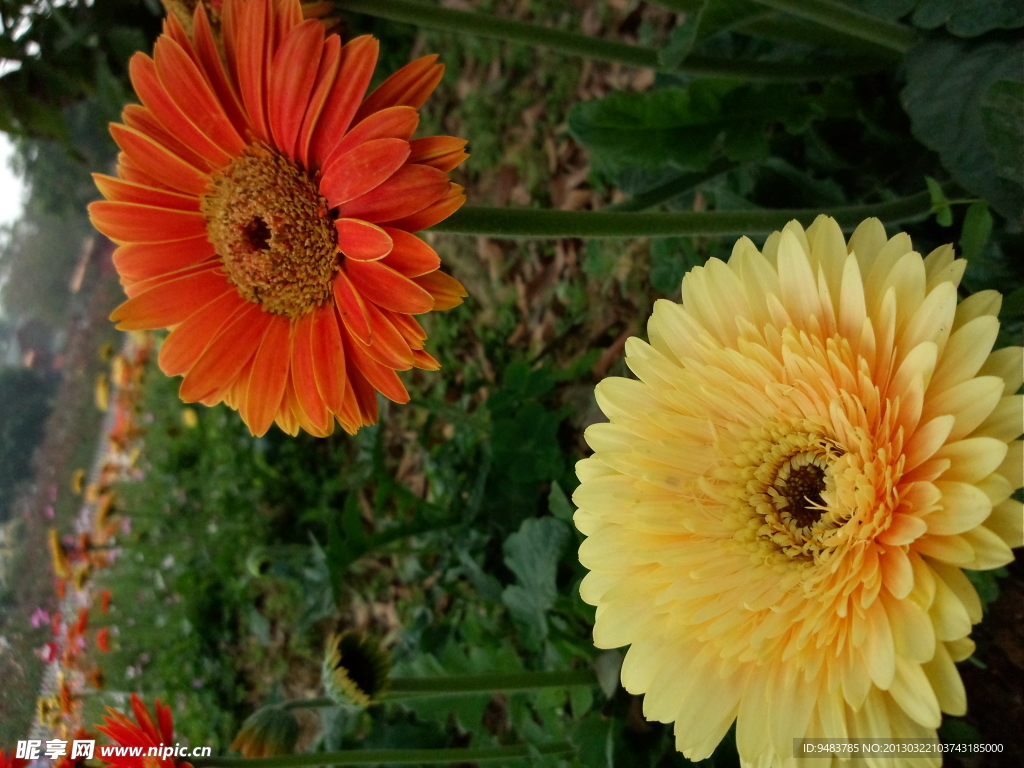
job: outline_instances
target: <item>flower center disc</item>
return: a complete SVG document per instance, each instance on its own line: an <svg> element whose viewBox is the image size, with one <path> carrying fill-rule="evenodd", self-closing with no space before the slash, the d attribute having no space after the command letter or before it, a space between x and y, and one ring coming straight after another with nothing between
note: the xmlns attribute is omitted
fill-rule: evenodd
<svg viewBox="0 0 1024 768"><path fill-rule="evenodd" d="M330 299L334 274L338 270L336 236L327 201L319 192L317 184L291 160L257 143L214 176L213 189L202 198L202 211L208 222L208 235L223 263L228 277L244 299L261 305L265 311L296 319L312 309L326 304Z"/></svg>
<svg viewBox="0 0 1024 768"><path fill-rule="evenodd" d="M825 477L825 461L823 457L808 453L800 453L788 460L779 470L772 487L775 506L784 514L789 516L800 528L809 527L819 520L824 510L824 503L821 493L826 488Z"/></svg>

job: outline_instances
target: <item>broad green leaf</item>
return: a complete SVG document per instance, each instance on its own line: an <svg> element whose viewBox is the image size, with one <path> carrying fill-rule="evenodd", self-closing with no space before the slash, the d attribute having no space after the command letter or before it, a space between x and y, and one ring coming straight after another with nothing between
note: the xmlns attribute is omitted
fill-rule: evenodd
<svg viewBox="0 0 1024 768"><path fill-rule="evenodd" d="M990 238L993 226L993 219L987 205L983 202L977 202L970 205L965 216L960 238L961 256L967 260L971 260L979 256Z"/></svg>
<svg viewBox="0 0 1024 768"><path fill-rule="evenodd" d="M502 599L515 619L522 623L527 630L527 638L537 646L547 635L548 628L545 614L553 606L557 596L556 576L558 560L568 540L568 531L564 522L551 517L526 519L518 531L507 538L503 547L505 565L517 576L517 583L505 588Z"/></svg>
<svg viewBox="0 0 1024 768"><path fill-rule="evenodd" d="M941 185L933 178L929 176L925 178L927 186L931 199L931 211L936 217L937 222L944 227L952 226L953 218L949 200L946 197Z"/></svg>
<svg viewBox="0 0 1024 768"><path fill-rule="evenodd" d="M924 145L938 152L944 165L959 184L974 194L986 199L994 209L1007 218L1017 219L1024 205L1024 186L999 177L996 152L989 141L983 120L984 100L993 83L1006 80L1020 81L1024 75L1020 62L1024 52L1024 44L1000 42L973 44L938 37L920 44L908 53L905 60L907 83L901 95L904 107L910 116L912 132Z"/></svg>
<svg viewBox="0 0 1024 768"><path fill-rule="evenodd" d="M986 137L996 157L996 171L999 176L1024 186L1024 110L1024 83L1004 80L993 84L985 95L982 105L982 118Z"/></svg>
<svg viewBox="0 0 1024 768"><path fill-rule="evenodd" d="M945 25L948 32L961 37L974 37L996 29L1009 29L1024 26L1024 5L1018 0L920 0L911 18L913 25L928 29L932 29Z"/></svg>
<svg viewBox="0 0 1024 768"><path fill-rule="evenodd" d="M699 83L687 89L674 88L642 93L613 92L605 98L577 104L570 110L569 127L574 137L589 149L596 159L609 166L632 166L649 169L661 167L668 163L685 170L701 170L711 162L714 145L722 131L721 102L724 90Z"/></svg>

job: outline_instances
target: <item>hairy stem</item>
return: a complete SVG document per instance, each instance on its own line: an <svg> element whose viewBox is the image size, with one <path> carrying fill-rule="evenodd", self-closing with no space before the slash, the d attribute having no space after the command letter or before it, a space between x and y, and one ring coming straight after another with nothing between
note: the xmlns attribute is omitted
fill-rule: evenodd
<svg viewBox="0 0 1024 768"><path fill-rule="evenodd" d="M190 758L189 762L196 768L312 768L316 766L366 765L388 764L393 765L410 764L417 765L428 764L467 763L528 758L533 754L550 755L571 753L574 749L568 741L538 745L516 745L497 747L426 749L372 749L286 755L264 758L216 757Z"/></svg>
<svg viewBox="0 0 1024 768"><path fill-rule="evenodd" d="M794 218L807 227L819 213L833 217L843 229L850 230L866 218L877 217L887 224L895 224L926 215L931 211L932 204L929 192L881 203L838 207L828 209L770 209L701 212L660 213L608 211L565 211L561 210L465 207L433 227L431 231L505 238L582 238L765 235L782 228Z"/></svg>
<svg viewBox="0 0 1024 768"><path fill-rule="evenodd" d="M733 79L784 81L822 80L874 71L885 65L871 59L851 59L833 62L759 62L691 56L677 67L667 68L660 63L657 50L486 14L455 10L412 0L337 0L338 8L429 28L463 33L549 48L562 53L663 71L696 76Z"/></svg>

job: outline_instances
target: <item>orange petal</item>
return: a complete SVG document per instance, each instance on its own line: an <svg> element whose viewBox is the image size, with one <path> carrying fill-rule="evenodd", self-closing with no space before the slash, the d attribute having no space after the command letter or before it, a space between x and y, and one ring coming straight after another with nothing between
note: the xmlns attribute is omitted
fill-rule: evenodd
<svg viewBox="0 0 1024 768"><path fill-rule="evenodd" d="M444 65L436 63L437 54L431 54L405 65L386 80L363 102L356 116L356 122L368 115L386 108L399 105L412 107L418 109L425 101L441 80L444 72Z"/></svg>
<svg viewBox="0 0 1024 768"><path fill-rule="evenodd" d="M433 167L446 172L450 171L466 160L470 156L464 150L468 142L464 139L448 136L429 136L410 141L411 151L409 162Z"/></svg>
<svg viewBox="0 0 1024 768"><path fill-rule="evenodd" d="M228 160L242 153L246 147L246 143L233 125L210 83L183 48L172 41L157 41L154 52L157 73L163 86L172 99L196 128L227 156Z"/></svg>
<svg viewBox="0 0 1024 768"><path fill-rule="evenodd" d="M299 420L308 422L321 432L326 432L332 421L331 414L317 385L315 374L315 359L313 349L313 336L315 312L308 312L295 323L293 333L291 369L292 373L292 384L295 394ZM330 391L331 381L325 381L325 390ZM339 335L339 343L336 348L342 354ZM307 432L314 432L304 425Z"/></svg>
<svg viewBox="0 0 1024 768"><path fill-rule="evenodd" d="M129 67L132 84L143 104L171 135L186 147L186 153L178 152L188 162L203 170L222 167L231 159L194 125L172 98L160 80L154 60L141 53L137 53L131 58ZM167 46L176 46L175 42L162 35L155 44L154 54L165 60Z"/></svg>
<svg viewBox="0 0 1024 768"><path fill-rule="evenodd" d="M120 246L114 251L113 260L115 267L124 278L133 281L144 280L175 271L204 261L216 255L214 247L205 236L202 237L158 243L133 243Z"/></svg>
<svg viewBox="0 0 1024 768"><path fill-rule="evenodd" d="M423 348L424 342L427 338L427 334L417 320L413 317L407 314L391 312L390 310L381 310L402 335L408 345L414 352Z"/></svg>
<svg viewBox="0 0 1024 768"><path fill-rule="evenodd" d="M122 180L141 185L169 191L173 191L171 187L144 173L130 160L124 152L118 153L116 170L117 174ZM126 108L124 113L128 113L128 108ZM139 105L128 105L130 107ZM140 106L139 109L145 109Z"/></svg>
<svg viewBox="0 0 1024 768"><path fill-rule="evenodd" d="M295 146L295 154L302 166L308 169L319 167L310 164L310 151L315 127L335 81L341 59L341 45L339 35L329 35L325 41L312 94L302 120Z"/></svg>
<svg viewBox="0 0 1024 768"><path fill-rule="evenodd" d="M414 360L413 364L415 368L431 371L435 371L441 369L441 364L429 354L423 350L413 350Z"/></svg>
<svg viewBox="0 0 1024 768"><path fill-rule="evenodd" d="M408 141L416 130L419 120L419 114L410 107L399 106L380 111L371 115L359 123L339 141L325 161L325 166L333 159L334 155L348 152L366 142L383 138L396 138Z"/></svg>
<svg viewBox="0 0 1024 768"><path fill-rule="evenodd" d="M159 285L191 275L209 271L219 272L217 263L200 263L184 267L173 272L160 274L144 280L134 281L122 281L125 286L126 296L131 299Z"/></svg>
<svg viewBox="0 0 1024 768"><path fill-rule="evenodd" d="M378 187L402 167L410 153L408 142L400 139L384 138L365 142L344 153L334 153L324 168L319 190L327 199L332 208L365 194Z"/></svg>
<svg viewBox="0 0 1024 768"><path fill-rule="evenodd" d="M209 184L209 176L194 166L189 164L163 146L139 131L119 124L112 124L109 128L114 139L134 165L147 175L164 183L177 191L199 196L205 193Z"/></svg>
<svg viewBox="0 0 1024 768"><path fill-rule="evenodd" d="M391 238L394 244L391 250L383 260L383 263L407 277L416 277L437 270L441 265L440 259L434 250L425 242L407 231L390 227L382 228Z"/></svg>
<svg viewBox="0 0 1024 768"><path fill-rule="evenodd" d="M446 174L428 166L414 165L405 165L380 185L365 194L338 206L339 214L344 217L363 219L374 223L387 221L391 222L421 211L444 196L450 185Z"/></svg>
<svg viewBox="0 0 1024 768"><path fill-rule="evenodd" d="M130 242L159 242L199 237L206 235L206 218L199 212L177 210L148 205L108 201L99 201L89 204L88 209L91 222L102 233L117 243Z"/></svg>
<svg viewBox="0 0 1024 768"><path fill-rule="evenodd" d="M350 335L346 334L345 348L350 360L372 386L394 402L405 403L409 401L409 395L397 374L392 368L378 363L368 355L364 346ZM359 398L361 407L363 403L363 398ZM356 391L357 399L360 393Z"/></svg>
<svg viewBox="0 0 1024 768"><path fill-rule="evenodd" d="M349 371L349 382L342 410L336 415L343 428L350 434L355 434L361 427L375 423L378 417L377 402L377 392L353 364Z"/></svg>
<svg viewBox="0 0 1024 768"><path fill-rule="evenodd" d="M171 13L163 19L163 34L180 45L186 50L191 50L191 43L185 30L178 18Z"/></svg>
<svg viewBox="0 0 1024 768"><path fill-rule="evenodd" d="M179 194L153 187L132 182L95 172L92 176L100 192L109 200L117 202L126 202L187 211L200 211L199 197Z"/></svg>
<svg viewBox="0 0 1024 768"><path fill-rule="evenodd" d="M193 31L196 56L216 95L218 102L223 108L238 135L244 137L247 130L251 130L251 126L242 106L235 88L229 80L224 68L218 48L213 36L204 5L197 3L193 18ZM227 10L222 19L222 28L225 33L225 46L227 46Z"/></svg>
<svg viewBox="0 0 1024 768"><path fill-rule="evenodd" d="M198 310L172 330L161 346L158 359L160 369L168 376L182 375L192 367L209 344L227 324L235 314L242 310L247 302L239 295L235 286L229 284L227 290L220 296Z"/></svg>
<svg viewBox="0 0 1024 768"><path fill-rule="evenodd" d="M110 319L118 324L118 330L149 330L167 327L182 322L197 310L223 294L227 279L212 268L197 272L192 272L181 277L156 285L122 304L111 314Z"/></svg>
<svg viewBox="0 0 1024 768"><path fill-rule="evenodd" d="M412 351L402 335L377 306L372 303L367 303L366 307L370 318L371 330L371 343L363 348L366 353L377 362L395 370L407 370L412 367L413 357ZM356 344L363 345L356 339Z"/></svg>
<svg viewBox="0 0 1024 768"><path fill-rule="evenodd" d="M338 311L346 327L358 338L369 344L370 336L371 338L369 320L363 299L356 290L343 269L336 274L333 285Z"/></svg>
<svg viewBox="0 0 1024 768"><path fill-rule="evenodd" d="M217 402L222 399L226 390L236 383L239 374L254 357L258 348L270 326L273 315L264 311L259 304L247 302L247 306L230 322L204 351L186 375L179 390L179 396L186 402L211 400ZM245 390L248 384L247 380L238 384Z"/></svg>
<svg viewBox="0 0 1024 768"><path fill-rule="evenodd" d="M403 229L412 232L423 230L449 217L465 203L466 197L462 186L455 184L451 184L450 190L438 201L418 212L394 221L385 222L387 225Z"/></svg>
<svg viewBox="0 0 1024 768"><path fill-rule="evenodd" d="M261 437L270 428L280 408L289 376L291 320L283 315L273 315L269 326L256 354L249 380L245 406L239 411L254 436Z"/></svg>
<svg viewBox="0 0 1024 768"><path fill-rule="evenodd" d="M383 308L407 314L422 314L434 308L434 300L429 292L415 282L379 262L361 262L353 260L346 260L344 269L356 291L367 300Z"/></svg>
<svg viewBox="0 0 1024 768"><path fill-rule="evenodd" d="M274 34L271 0L245 0L238 11L238 36L236 42L236 63L239 88L243 104L250 117L255 135L261 141L269 144L270 136L265 106L267 89L266 76Z"/></svg>
<svg viewBox="0 0 1024 768"><path fill-rule="evenodd" d="M245 405L249 379L253 365L255 353L253 348L252 355L239 372L229 383L213 391L200 401L209 406L215 405L222 400L231 408L235 410L241 410ZM259 344L259 338L255 343Z"/></svg>
<svg viewBox="0 0 1024 768"><path fill-rule="evenodd" d="M147 110L163 129L162 133L153 130L151 125L146 132L162 143L187 163L205 171L222 166L227 158L219 148L186 118L160 81L155 60L142 53L135 53L127 65L135 91ZM157 39L157 46L161 49L166 45L175 45L166 36Z"/></svg>
<svg viewBox="0 0 1024 768"><path fill-rule="evenodd" d="M281 403L274 420L278 427L287 434L293 437L297 436L300 429L305 419L300 420L294 387L290 377L287 382Z"/></svg>
<svg viewBox="0 0 1024 768"><path fill-rule="evenodd" d="M269 126L276 145L289 157L295 157L295 150L303 120L315 82L324 45L323 26L317 20L303 21L289 30L274 58L269 79L268 108ZM298 9L298 3L285 2L281 5Z"/></svg>
<svg viewBox="0 0 1024 768"><path fill-rule="evenodd" d="M208 170L210 165L189 148L166 128L154 115L150 110L143 106L135 104L128 104L122 112L122 118L126 126L137 130L198 169L202 169L205 174Z"/></svg>
<svg viewBox="0 0 1024 768"><path fill-rule="evenodd" d="M278 52L289 34L293 28L303 22L303 13L300 3L296 0L275 0L274 24L275 32L273 52Z"/></svg>
<svg viewBox="0 0 1024 768"><path fill-rule="evenodd" d="M334 308L329 306L313 310L312 328L309 332L315 385L321 399L328 409L335 413L340 413L343 407L347 385L346 357L342 340L342 334ZM306 392L304 398L312 393Z"/></svg>
<svg viewBox="0 0 1024 768"><path fill-rule="evenodd" d="M309 167L320 168L348 129L369 84L378 57L379 42L371 36L365 35L351 41L341 49L341 63L323 107L315 123L309 126L314 131L310 150Z"/></svg>
<svg viewBox="0 0 1024 768"><path fill-rule="evenodd" d="M348 219L342 218L335 221L339 249L348 257L359 260L375 260L385 257L392 249L392 237L380 227L358 219Z"/></svg>
<svg viewBox="0 0 1024 768"><path fill-rule="evenodd" d="M413 279L415 282L423 288L434 298L434 310L446 310L462 304L464 299L468 294L461 283L443 272L437 271Z"/></svg>

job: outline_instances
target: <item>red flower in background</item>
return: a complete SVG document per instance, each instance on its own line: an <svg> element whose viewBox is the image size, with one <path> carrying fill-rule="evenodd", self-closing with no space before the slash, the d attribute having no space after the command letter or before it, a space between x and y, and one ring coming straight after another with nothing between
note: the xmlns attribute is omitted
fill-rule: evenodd
<svg viewBox="0 0 1024 768"><path fill-rule="evenodd" d="M110 648L109 643L109 636L110 632L109 627L104 627L97 632L96 637L96 644L99 649L104 652L109 652Z"/></svg>

